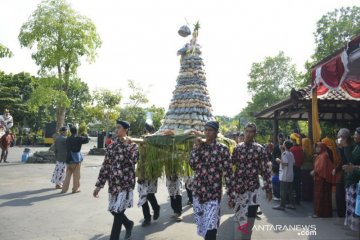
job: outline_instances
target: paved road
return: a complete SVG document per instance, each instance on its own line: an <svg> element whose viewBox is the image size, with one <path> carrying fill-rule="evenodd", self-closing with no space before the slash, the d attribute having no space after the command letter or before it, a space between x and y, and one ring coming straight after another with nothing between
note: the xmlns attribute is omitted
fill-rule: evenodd
<svg viewBox="0 0 360 240"><path fill-rule="evenodd" d="M55 164L24 164L19 161L24 147L13 147L9 154L9 164L0 163L0 240L36 239L97 240L103 240L108 239L112 223L112 217L107 211L107 192L106 188L100 192L100 198L96 199L91 196L103 157L86 155L81 172L81 192L77 194L60 194L49 181ZM349 231L341 225L342 219L313 219L309 217L312 213L312 203L304 203L295 210L289 210L282 212L271 209L275 202L267 203L263 200L261 209L264 213L261 220L256 222L257 230L254 230L253 239L324 239L329 240L334 239L360 239L360 238L348 236ZM170 239L179 240L202 239L196 235L196 227L193 221L192 208L184 205L187 201L185 190L183 194L184 211L183 216L184 222L176 223L170 219L171 210L164 181L160 180L157 196L161 209L161 214L159 219L146 228L141 227L142 215L141 208L136 207L137 199L136 193L134 203L135 207L126 211L129 218L135 222L133 233L133 240L166 240ZM225 240L235 239L237 231L231 213L225 205L227 197L223 198L221 223L218 233L218 239ZM291 230L285 231L284 228L294 228L294 225L305 226L314 226L316 235L306 236L307 232L302 232L298 230ZM85 153L96 144L92 142L84 147L83 151ZM44 150L48 148L32 148L33 152L39 150ZM122 230L121 239L125 236Z"/></svg>

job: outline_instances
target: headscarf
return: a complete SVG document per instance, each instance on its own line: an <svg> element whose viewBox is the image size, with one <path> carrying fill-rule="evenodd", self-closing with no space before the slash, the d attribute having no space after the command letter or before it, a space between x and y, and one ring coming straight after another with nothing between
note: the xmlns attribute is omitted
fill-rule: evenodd
<svg viewBox="0 0 360 240"><path fill-rule="evenodd" d="M332 163L326 150L326 146L325 143L319 142L318 144L317 142L317 147L320 147L320 152L317 157L315 161L314 168L315 173L326 181L326 182L331 183L335 183L335 176L332 175L332 171L335 167L333 163Z"/></svg>
<svg viewBox="0 0 360 240"><path fill-rule="evenodd" d="M327 137L321 140L322 143L326 143L324 144L331 150L333 157L335 166L336 165L338 164L340 160L336 150L336 144L334 140Z"/></svg>
<svg viewBox="0 0 360 240"><path fill-rule="evenodd" d="M297 133L293 133L290 135L290 139L296 141L296 144L301 146L301 135Z"/></svg>
<svg viewBox="0 0 360 240"><path fill-rule="evenodd" d="M314 153L313 146L312 146L310 138L303 138L302 141L302 147L304 151L305 155L305 158L308 162L308 160L312 159L312 157Z"/></svg>

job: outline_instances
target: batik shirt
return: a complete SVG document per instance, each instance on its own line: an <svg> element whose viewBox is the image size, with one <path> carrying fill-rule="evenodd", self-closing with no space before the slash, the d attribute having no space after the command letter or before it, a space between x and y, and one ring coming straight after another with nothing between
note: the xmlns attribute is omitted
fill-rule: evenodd
<svg viewBox="0 0 360 240"><path fill-rule="evenodd" d="M200 203L202 203L213 200L220 200L222 195L222 178L224 172L225 182L227 187L230 183L231 168L230 163L230 154L228 148L224 145L218 143L215 141L209 145L210 144L203 143L198 146L194 146L194 147L191 153L190 161L190 165L194 172L194 178L192 186L193 193Z"/></svg>
<svg viewBox="0 0 360 240"><path fill-rule="evenodd" d="M103 188L107 180L108 181L109 189L109 194L115 195L123 191L129 191L134 189L135 185L135 165L137 161L139 156L138 147L135 143L127 143L123 142L118 139L107 147L106 152L105 158L100 171L96 185L96 187Z"/></svg>
<svg viewBox="0 0 360 240"><path fill-rule="evenodd" d="M264 190L268 193L272 191L271 180L271 171L269 165L269 160L268 155L264 147L257 143L253 142L254 143L248 144L242 143L236 146L232 155L231 161L234 166L234 172L231 181L231 186L228 192L230 200L234 201L237 194L242 194L246 192L252 192L260 187L259 176L260 174L263 178L264 182Z"/></svg>

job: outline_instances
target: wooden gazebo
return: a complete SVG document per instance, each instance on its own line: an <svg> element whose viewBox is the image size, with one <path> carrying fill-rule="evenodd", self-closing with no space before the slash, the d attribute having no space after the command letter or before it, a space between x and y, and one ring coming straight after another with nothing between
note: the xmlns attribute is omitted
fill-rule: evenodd
<svg viewBox="0 0 360 240"><path fill-rule="evenodd" d="M351 40L344 48L337 51L314 66L312 70L312 84L302 89L298 90L292 89L289 97L253 115L258 119L273 120L273 132L274 142L277 141L276 137L278 133L280 120L303 120L309 122L309 131L308 136L314 142L320 140L320 128L319 121L325 121L340 122L347 126L360 126L360 35ZM303 168L301 173L302 185L302 200L312 200L313 186L313 180L309 173L312 168L312 164Z"/></svg>
<svg viewBox="0 0 360 240"><path fill-rule="evenodd" d="M273 120L273 130L274 142L276 142L276 138L278 131L278 126L279 120L300 120L309 121L309 131L308 135L311 139L315 139L320 136L313 136L313 128L317 127L316 122L320 121L345 122L351 125L356 126L360 125L360 35L349 42L344 48L340 49L321 61L312 68L312 84L302 89L298 90L292 89L291 93L289 97L259 112L254 114L255 118L260 119ZM314 112L319 114L313 114Z"/></svg>
<svg viewBox="0 0 360 240"><path fill-rule="evenodd" d="M312 102L311 85L299 90L292 89L291 93L289 97L253 115L258 119L269 120L273 120L273 135L276 139L279 129L279 120L300 120L309 122L309 131L308 135L312 140L312 113L311 108ZM355 124L360 122L360 99L353 98L340 88L336 90L329 90L327 94L318 96L318 103L319 121L344 122L349 122L355 125ZM277 142L275 138L273 142Z"/></svg>

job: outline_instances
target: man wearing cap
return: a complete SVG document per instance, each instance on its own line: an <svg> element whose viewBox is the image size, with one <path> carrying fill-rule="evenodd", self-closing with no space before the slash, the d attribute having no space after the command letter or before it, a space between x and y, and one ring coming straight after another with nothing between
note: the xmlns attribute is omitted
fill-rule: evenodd
<svg viewBox="0 0 360 240"><path fill-rule="evenodd" d="M230 160L230 154L228 148L224 145L217 142L216 140L219 128L219 124L214 121L209 121L205 124L205 128L204 132L206 141L202 142L201 138L197 138L192 150L190 160L190 165L194 172L194 178L192 186L193 194L193 202L194 216L197 227L197 233L205 239L208 240L216 239L217 230L220 220L220 203L222 195L222 185L223 173L226 186L229 186L230 182L231 169Z"/></svg>
<svg viewBox="0 0 360 240"><path fill-rule="evenodd" d="M56 139L54 145L54 150L56 162L56 164L52 177L51 182L56 185L55 186L56 189L61 189L65 178L66 161L67 155L66 137L67 135L67 127L62 127L59 132L60 133L58 137Z"/></svg>
<svg viewBox="0 0 360 240"><path fill-rule="evenodd" d="M231 161L234 166L234 172L231 179L231 185L228 191L229 199L228 204L230 208L234 208L235 218L238 224L238 229L237 233L240 235L240 239L251 239L251 232L254 224L257 211L259 204L259 194L260 186L259 175L262 176L264 184L263 188L265 189L268 201L271 201L272 197L271 174L268 155L264 147L254 141L256 134L256 125L253 123L248 123L245 127L245 141L242 143L237 145L233 151Z"/></svg>
<svg viewBox="0 0 360 240"><path fill-rule="evenodd" d="M64 181L61 193L66 193L69 187L70 181L73 174L73 184L72 193L76 193L80 192L80 174L81 162L83 161L83 157L80 151L81 151L82 144L88 143L90 139L86 136L77 136L77 129L74 125L70 128L71 136L66 139L67 153L66 164L67 164L65 180Z"/></svg>
<svg viewBox="0 0 360 240"><path fill-rule="evenodd" d="M93 196L97 198L100 190L104 187L106 181L108 182L109 202L108 210L114 217L110 238L110 240L118 240L121 230L122 225L125 225L126 231L125 240L131 239L131 234L134 222L129 220L124 213L126 209L133 206L133 190L135 186L135 165L139 157L138 146L130 140L127 136L130 125L127 121L117 120L116 131L117 139L107 147L104 161L100 170Z"/></svg>

